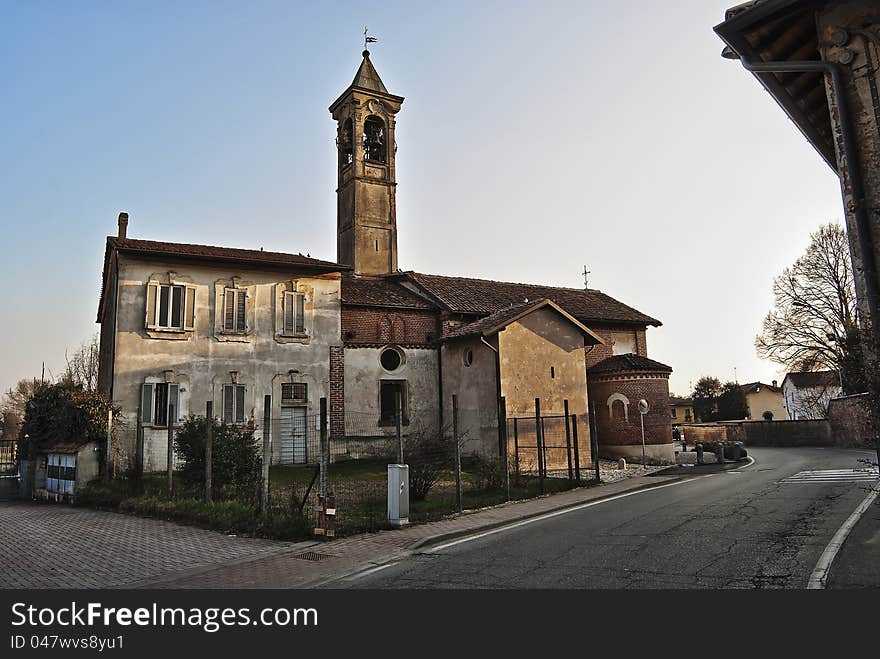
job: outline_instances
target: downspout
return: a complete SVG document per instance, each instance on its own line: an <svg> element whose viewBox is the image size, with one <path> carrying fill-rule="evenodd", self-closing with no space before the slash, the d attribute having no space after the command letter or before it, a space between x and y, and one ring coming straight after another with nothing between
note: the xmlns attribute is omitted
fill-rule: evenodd
<svg viewBox="0 0 880 659"><path fill-rule="evenodd" d="M820 72L830 75L839 118L843 143L842 147L844 159L848 173L853 200L851 209L856 223L864 273L866 296L872 331L875 341L880 337L880 312L878 304L877 270L869 218L866 211L863 179L859 164L853 126L846 99L840 67L833 63L822 61L800 61L752 63L728 45L737 56L745 69L754 73L793 73Z"/></svg>
<svg viewBox="0 0 880 659"><path fill-rule="evenodd" d="M499 350L486 341L484 336L481 333L480 340L495 353L496 405L496 424L498 432L498 436L499 454L503 456L504 447L502 445L504 436L501 419L500 401L501 399L501 384L500 355Z"/></svg>

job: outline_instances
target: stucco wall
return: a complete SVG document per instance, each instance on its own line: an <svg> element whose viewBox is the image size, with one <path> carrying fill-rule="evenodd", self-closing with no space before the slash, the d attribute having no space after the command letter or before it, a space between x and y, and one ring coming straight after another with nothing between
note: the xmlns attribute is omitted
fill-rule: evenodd
<svg viewBox="0 0 880 659"><path fill-rule="evenodd" d="M128 427L120 438L128 459L133 459L140 388L145 381L164 382L166 377L180 385L180 416L205 413L205 403L213 399L215 416L222 412L221 385L231 383L230 371L238 371L237 382L246 386L246 414L257 426L257 437L262 437L263 395L273 395L273 417L280 416L281 382L305 382L308 386L308 414L317 414L319 398L328 395L330 346L340 344L339 275L304 276L296 272L245 270L236 265L193 264L151 261L120 255L116 349L113 388L114 400L122 409ZM194 329L190 332L165 333L145 330L146 284L150 279L169 280L184 281L196 288ZM300 290L306 291L306 322L309 338L289 340L276 338L278 283L293 281ZM242 336L219 335L217 329L218 293L232 277L252 295L248 298L249 333ZM144 433L146 470L162 470L166 461L167 429L146 427Z"/></svg>
<svg viewBox="0 0 880 659"><path fill-rule="evenodd" d="M448 427L452 421L452 396L457 395L459 410L459 427L464 439L463 453L476 453L486 455L498 455L498 445L496 379L495 352L475 337L467 337L454 342L444 343L442 347L442 365L444 408L444 425ZM471 366L466 366L465 355L469 350L472 356ZM493 336L488 342L497 346L497 340Z"/></svg>
<svg viewBox="0 0 880 659"><path fill-rule="evenodd" d="M772 391L763 385L758 393L752 392L746 394L746 399L751 420L763 420L763 415L766 410L773 414L773 420L779 421L789 419L784 404L783 395L781 391Z"/></svg>

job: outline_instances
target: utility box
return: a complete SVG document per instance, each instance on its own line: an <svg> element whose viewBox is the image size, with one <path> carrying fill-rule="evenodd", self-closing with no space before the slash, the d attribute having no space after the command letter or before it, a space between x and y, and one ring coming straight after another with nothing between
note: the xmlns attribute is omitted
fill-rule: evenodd
<svg viewBox="0 0 880 659"><path fill-rule="evenodd" d="M388 464L387 468L388 478L388 518L391 525L395 527L401 527L409 524L409 490L408 465L402 464Z"/></svg>

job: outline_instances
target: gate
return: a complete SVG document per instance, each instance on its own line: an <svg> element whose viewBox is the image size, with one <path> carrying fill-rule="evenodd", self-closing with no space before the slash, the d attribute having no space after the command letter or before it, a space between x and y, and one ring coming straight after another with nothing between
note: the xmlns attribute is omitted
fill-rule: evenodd
<svg viewBox="0 0 880 659"><path fill-rule="evenodd" d="M14 439L0 439L0 499L10 499L19 497L19 449L18 440Z"/></svg>

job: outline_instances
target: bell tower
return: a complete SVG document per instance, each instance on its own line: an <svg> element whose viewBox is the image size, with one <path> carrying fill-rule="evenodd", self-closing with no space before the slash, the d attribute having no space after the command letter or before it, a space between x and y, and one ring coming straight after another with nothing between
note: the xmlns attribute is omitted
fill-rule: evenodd
<svg viewBox="0 0 880 659"><path fill-rule="evenodd" d="M395 272L398 267L397 253L395 143L395 117L405 98L388 93L371 61L369 51L364 49L362 62L352 83L328 109L337 123L338 173L337 200L337 262L353 267L356 275L380 275Z"/></svg>

